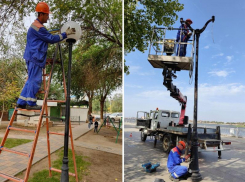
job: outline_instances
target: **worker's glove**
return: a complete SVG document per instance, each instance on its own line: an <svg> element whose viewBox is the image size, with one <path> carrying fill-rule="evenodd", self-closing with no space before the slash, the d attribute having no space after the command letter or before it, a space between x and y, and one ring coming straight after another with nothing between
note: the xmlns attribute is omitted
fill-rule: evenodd
<svg viewBox="0 0 245 182"><path fill-rule="evenodd" d="M185 158L186 161L190 156L191 155L187 155L183 158Z"/></svg>
<svg viewBox="0 0 245 182"><path fill-rule="evenodd" d="M192 32L189 32L188 34L189 38L192 34Z"/></svg>
<svg viewBox="0 0 245 182"><path fill-rule="evenodd" d="M75 34L76 32L75 28L72 28L68 27L68 29L66 31L66 35Z"/></svg>

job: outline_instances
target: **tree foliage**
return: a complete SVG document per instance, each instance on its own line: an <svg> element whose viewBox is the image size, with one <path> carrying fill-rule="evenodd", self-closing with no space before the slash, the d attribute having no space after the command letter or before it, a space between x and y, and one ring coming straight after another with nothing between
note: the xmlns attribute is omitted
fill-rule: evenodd
<svg viewBox="0 0 245 182"><path fill-rule="evenodd" d="M174 23L178 18L177 12L181 11L184 7L184 5L179 3L178 0L124 0L124 23L125 31L124 29L125 34L124 39L125 47L125 51L128 52L134 51L137 49L142 52L143 52L147 49L149 40L150 40L152 32L152 26L154 25L163 26L167 27L174 24Z"/></svg>
<svg viewBox="0 0 245 182"><path fill-rule="evenodd" d="M47 0L46 2L50 5L50 9L53 13L50 17L51 21L49 29L59 29L65 23L72 20L73 21L78 22L82 29L82 36L80 40L81 44L75 44L74 57L72 65L72 88L71 92L78 98L84 97L84 91L89 97L93 98L93 96L98 90L98 85L103 86L103 79L107 81L107 89L106 94L110 93L116 86L121 84L113 82L109 89L109 79L113 81L113 75L118 77L114 66L118 65L117 72L122 70L122 54L121 50L122 46L122 2L117 0L109 0L105 1L99 0L83 0L79 1L75 0L66 1L60 0ZM12 0L8 1L0 1L0 32L1 36L0 49L4 55L8 55L7 53L17 40L16 38L11 42L6 41L15 34L20 35L24 37L27 30L19 27L24 27L23 18L29 16L31 12L35 12L36 2L28 0L21 0L19 1ZM62 44L63 57L65 61L65 70L67 70L66 64L68 61L68 50L66 44ZM60 83L62 81L61 72L59 68L55 66L55 70L59 72L54 75L55 83ZM57 96L57 99L61 97L60 92L55 92L55 89L59 91L58 84L53 87L54 94L51 93L51 97ZM48 57L52 56L56 46L49 46ZM24 50L17 52L22 57ZM110 60L116 61L116 64L110 61ZM119 58L116 60L115 57Z"/></svg>
<svg viewBox="0 0 245 182"><path fill-rule="evenodd" d="M23 87L22 82L23 84L23 78L25 70L25 68L23 64L19 60L12 58L12 60L10 60L0 61L0 96L1 110L3 111L8 109L11 108L12 104L16 102L16 98L19 96L21 88Z"/></svg>

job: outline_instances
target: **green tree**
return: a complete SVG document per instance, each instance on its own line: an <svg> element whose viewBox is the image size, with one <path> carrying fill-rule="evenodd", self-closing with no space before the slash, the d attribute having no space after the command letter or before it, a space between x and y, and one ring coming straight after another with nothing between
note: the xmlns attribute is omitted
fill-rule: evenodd
<svg viewBox="0 0 245 182"><path fill-rule="evenodd" d="M12 107L16 103L16 99L19 95L22 87L24 72L25 74L24 64L17 59L13 58L12 59L6 60L0 60L0 107L3 112L7 110ZM2 119L3 114L0 118Z"/></svg>
<svg viewBox="0 0 245 182"><path fill-rule="evenodd" d="M177 12L183 10L184 5L179 3L178 0L124 0L124 23L125 31L124 29L125 34L124 39L125 47L125 51L128 52L134 51L137 49L142 52L143 52L147 49L149 40L150 40L152 32L152 26L154 25L163 26L167 27L174 24L174 23L178 18Z"/></svg>
<svg viewBox="0 0 245 182"><path fill-rule="evenodd" d="M121 93L119 94L115 94L112 99L112 105L111 103L112 107L111 105L112 112L122 112L122 94Z"/></svg>

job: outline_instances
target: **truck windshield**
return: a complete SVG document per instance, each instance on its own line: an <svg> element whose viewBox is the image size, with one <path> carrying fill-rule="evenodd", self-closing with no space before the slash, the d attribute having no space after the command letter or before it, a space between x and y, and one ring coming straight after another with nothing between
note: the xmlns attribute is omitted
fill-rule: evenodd
<svg viewBox="0 0 245 182"><path fill-rule="evenodd" d="M171 118L179 118L179 113L171 113Z"/></svg>

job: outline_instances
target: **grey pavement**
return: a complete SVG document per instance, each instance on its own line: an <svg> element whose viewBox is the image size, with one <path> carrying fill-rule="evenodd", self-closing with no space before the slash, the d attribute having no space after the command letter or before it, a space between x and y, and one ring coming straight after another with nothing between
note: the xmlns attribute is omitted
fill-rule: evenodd
<svg viewBox="0 0 245 182"><path fill-rule="evenodd" d="M140 139L140 133L134 124L125 122L124 127L124 181L129 182L136 182L140 181L145 182L153 182L157 178L165 180L165 182L170 182L169 175L166 168L167 160L168 155L162 151L162 147L160 142L158 142L156 148L153 148L153 139L147 138L146 142L142 142ZM205 152L199 153L199 168L204 182L245 182L244 173L245 175L245 138L240 138L226 137L222 136L222 141L231 141L232 145L224 146L224 148L230 148L230 150L222 152L222 159L218 159L218 156L217 152ZM150 161L150 162L154 163L160 162L160 166L158 167L156 172L150 173L146 173L143 169L141 165ZM188 162L182 163L182 165L188 166ZM182 181L191 181L191 177L187 180ZM132 137L129 136L132 132Z"/></svg>
<svg viewBox="0 0 245 182"><path fill-rule="evenodd" d="M117 149L112 147L106 147L95 144L85 143L86 142L75 141L74 144L76 146L78 146L91 149L102 151L115 154L120 155L122 155L122 151L121 149Z"/></svg>
<svg viewBox="0 0 245 182"><path fill-rule="evenodd" d="M9 175L13 176L23 171L27 168L28 161L28 157L22 156L15 154L3 151L0 156L0 163L1 161L0 170L1 172ZM33 163L31 164L34 164L46 157L47 157L47 138L43 137L39 137L36 148L34 156ZM51 153L55 152L56 151L64 146L64 137L61 135L51 135L50 133L50 145ZM73 138L75 140L89 131L94 128L92 128L88 129L87 124L88 123L81 123L81 125L74 125L74 128L72 128ZM25 152L30 153L32 146L33 142L32 142L14 147L13 150ZM17 135L16 136L12 135L10 136L17 138L23 138L34 139L34 133L32 138L28 136L28 137ZM0 177L0 182L6 181L6 179ZM51 126L50 131L52 131L52 127ZM93 145L92 148L94 147Z"/></svg>

